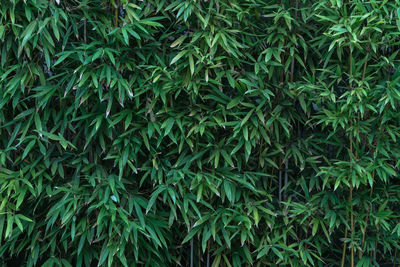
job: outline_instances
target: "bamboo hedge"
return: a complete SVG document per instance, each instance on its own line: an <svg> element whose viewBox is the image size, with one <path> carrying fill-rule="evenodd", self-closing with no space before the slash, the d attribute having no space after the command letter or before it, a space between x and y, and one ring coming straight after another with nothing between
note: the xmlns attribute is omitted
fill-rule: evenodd
<svg viewBox="0 0 400 267"><path fill-rule="evenodd" d="M394 0L307 0L140 0L0 0L0 263L5 266L233 266L382 266L387 263L400 264L400 145L396 142L400 135L400 0Z"/></svg>

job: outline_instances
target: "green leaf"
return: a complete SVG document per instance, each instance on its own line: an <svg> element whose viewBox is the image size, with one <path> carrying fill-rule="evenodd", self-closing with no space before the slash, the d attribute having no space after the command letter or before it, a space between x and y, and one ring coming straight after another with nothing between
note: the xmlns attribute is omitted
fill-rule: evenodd
<svg viewBox="0 0 400 267"><path fill-rule="evenodd" d="M223 157L228 164L232 167L234 167L234 166L233 162L231 158L225 150L220 150L220 152Z"/></svg>
<svg viewBox="0 0 400 267"><path fill-rule="evenodd" d="M21 45L23 47L30 39L32 35L35 30L37 25L37 21L35 20L34 20L26 27L24 31L21 35L23 37Z"/></svg>
<svg viewBox="0 0 400 267"><path fill-rule="evenodd" d="M241 99L241 97L237 97L233 99L232 99L227 106L227 109L230 109L236 106L240 103Z"/></svg>
<svg viewBox="0 0 400 267"><path fill-rule="evenodd" d="M185 50L180 52L171 60L171 61L170 65L174 64L176 62L183 56L188 52Z"/></svg>
<svg viewBox="0 0 400 267"><path fill-rule="evenodd" d="M186 39L187 35L183 35L181 36L174 41L170 46L171 48L175 47L179 45Z"/></svg>
<svg viewBox="0 0 400 267"><path fill-rule="evenodd" d="M35 144L36 142L36 140L31 140L26 147L22 156L22 160L25 159L25 158Z"/></svg>
<svg viewBox="0 0 400 267"><path fill-rule="evenodd" d="M192 76L194 73L194 69L195 71L194 67L194 63L192 54L189 54L189 62L191 74Z"/></svg>

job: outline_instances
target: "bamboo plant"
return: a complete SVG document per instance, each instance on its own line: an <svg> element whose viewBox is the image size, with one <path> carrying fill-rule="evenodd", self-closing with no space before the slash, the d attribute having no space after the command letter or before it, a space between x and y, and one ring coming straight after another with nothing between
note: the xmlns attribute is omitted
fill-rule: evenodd
<svg viewBox="0 0 400 267"><path fill-rule="evenodd" d="M379 266L400 264L400 179L399 113L400 103L400 1L374 0L271 1L267 0L110 0L1 0L0 8L0 263L4 266L271 266Z"/></svg>

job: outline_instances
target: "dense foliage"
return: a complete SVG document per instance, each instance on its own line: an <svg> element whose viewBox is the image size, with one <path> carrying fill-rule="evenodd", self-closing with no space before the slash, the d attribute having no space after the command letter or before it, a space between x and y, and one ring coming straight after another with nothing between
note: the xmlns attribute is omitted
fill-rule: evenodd
<svg viewBox="0 0 400 267"><path fill-rule="evenodd" d="M272 266L376 266L389 262L399 262L400 234L400 147L396 140L400 138L400 55L400 1L376 0L308 0L141 0L0 0L0 261L7 266Z"/></svg>

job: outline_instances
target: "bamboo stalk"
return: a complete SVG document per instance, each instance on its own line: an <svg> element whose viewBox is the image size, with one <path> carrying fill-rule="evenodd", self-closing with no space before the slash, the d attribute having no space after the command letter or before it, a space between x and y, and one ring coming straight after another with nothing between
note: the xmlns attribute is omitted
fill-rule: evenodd
<svg viewBox="0 0 400 267"><path fill-rule="evenodd" d="M353 205L352 203L353 199L353 183L351 180L350 182L349 200L350 204L350 226L351 238L351 242L353 242L354 234L354 226ZM352 78L353 59L351 46L350 48L349 63L349 88L351 92L353 88L351 80ZM344 265L347 244L344 244L343 248L342 257L341 267L345 266ZM352 133L350 133L350 158L353 153L353 140ZM351 267L354 267L354 250L352 246L351 251ZM352 177L352 165L350 165L350 174ZM345 240L347 237L347 228L346 226L345 235ZM352 130L353 126L352 120L350 129ZM346 222L348 222L348 214L346 217Z"/></svg>
<svg viewBox="0 0 400 267"><path fill-rule="evenodd" d="M350 199L351 207L350 205L351 228L351 242L353 242L354 236L354 223L353 208L352 199L353 189L353 185L351 181L350 186ZM354 249L355 248L351 247L351 267L354 267Z"/></svg>
<svg viewBox="0 0 400 267"><path fill-rule="evenodd" d="M350 210L350 215L351 227L350 225L351 231L351 236L353 233L352 234L353 228L353 215L352 210L353 212L352 199L353 189L352 180L350 183L350 190L348 200L349 203L351 203ZM347 243L345 243L343 247L342 254L342 256L341 267L344 267L345 258L346 254ZM353 144L352 137L350 139L350 152L352 152L353 148ZM347 239L348 233L348 229L346 226L345 231L345 235L344 239ZM348 225L349 216L348 212L346 215L346 222ZM354 266L354 255L352 252L352 267ZM350 173L352 173L352 166L350 166Z"/></svg>
<svg viewBox="0 0 400 267"><path fill-rule="evenodd" d="M370 211L368 207L368 211L367 216L365 220L365 223L363 231L361 247L361 251L359 256L360 260L363 256L364 251L364 247L366 232L367 225L369 217L369 213ZM373 181L372 184L370 191L369 197L372 197L373 187ZM374 176L375 172L373 170L372 175L372 179L374 182Z"/></svg>
<svg viewBox="0 0 400 267"><path fill-rule="evenodd" d="M272 188L273 183L273 179L271 177L270 182L269 188ZM274 156L273 161L276 162L276 157L275 158ZM275 169L273 172L274 175L275 171Z"/></svg>
<svg viewBox="0 0 400 267"><path fill-rule="evenodd" d="M282 200L282 192L281 194L282 190L282 171L281 169L282 161L280 161L279 168L279 190L278 194L279 204Z"/></svg>
<svg viewBox="0 0 400 267"><path fill-rule="evenodd" d="M193 237L190 242L190 247L191 245L190 252L190 267L193 267Z"/></svg>
<svg viewBox="0 0 400 267"><path fill-rule="evenodd" d="M284 189L284 199L286 202L287 198L287 193L286 188L285 186L288 184L288 159L287 157L284 161L285 166L284 173L284 185L283 185L285 188ZM292 57L291 62L290 79L290 83L293 83L294 79L294 57ZM297 19L298 0L296 0L295 5L295 18ZM296 32L296 30L294 27L293 31Z"/></svg>
<svg viewBox="0 0 400 267"><path fill-rule="evenodd" d="M210 267L210 240L208 240L207 249L207 267Z"/></svg>
<svg viewBox="0 0 400 267"><path fill-rule="evenodd" d="M262 167L261 166L261 156L263 144L263 140L261 137L260 145L260 149L258 159L258 168Z"/></svg>
<svg viewBox="0 0 400 267"><path fill-rule="evenodd" d="M369 217L369 207L368 210L367 216L365 220L365 225L363 231L362 237L361 250L359 254L359 258L361 259L363 257L364 249L365 238L367 225ZM363 71L361 80L364 81L366 73L366 69L369 56L369 53L367 53L364 64L363 65ZM374 171L373 169L372 176L372 183L369 196L371 197L372 195L373 186L374 176Z"/></svg>
<svg viewBox="0 0 400 267"><path fill-rule="evenodd" d="M83 22L84 26L84 37L83 35L84 39L84 43L86 43L87 35L87 28L86 17Z"/></svg>
<svg viewBox="0 0 400 267"><path fill-rule="evenodd" d="M353 202L352 204L353 198L353 184L351 180L350 185L350 209L351 215L350 213L351 221L351 242L353 242L354 236L354 225L353 206ZM350 46L350 60L349 58L350 64L350 76L349 84L350 86L350 90L352 90L352 84L351 80L353 75L352 71L353 65L353 61L352 50ZM354 267L354 250L352 246L351 249L351 267ZM352 156L353 152L353 144L352 135L350 135L350 153ZM352 164L350 167L350 173L352 176ZM353 126L352 122L351 125L351 131L353 127Z"/></svg>
<svg viewBox="0 0 400 267"><path fill-rule="evenodd" d="M119 5L118 1L116 1L116 5L114 11L115 27L118 27L119 22L118 19L118 9Z"/></svg>
<svg viewBox="0 0 400 267"><path fill-rule="evenodd" d="M341 267L344 267L345 257L346 253L347 243L344 243L343 250L342 249L342 254ZM345 234L344 239L347 239L348 232L348 228L346 226L345 230ZM346 214L346 222L348 222L348 214Z"/></svg>
<svg viewBox="0 0 400 267"><path fill-rule="evenodd" d="M285 187L288 183L288 159L285 159L284 161L285 165L284 174L284 185ZM284 198L285 202L287 200L287 196L286 187L284 189Z"/></svg>
<svg viewBox="0 0 400 267"><path fill-rule="evenodd" d="M200 267L201 265L201 241L199 236L198 254L198 266Z"/></svg>

